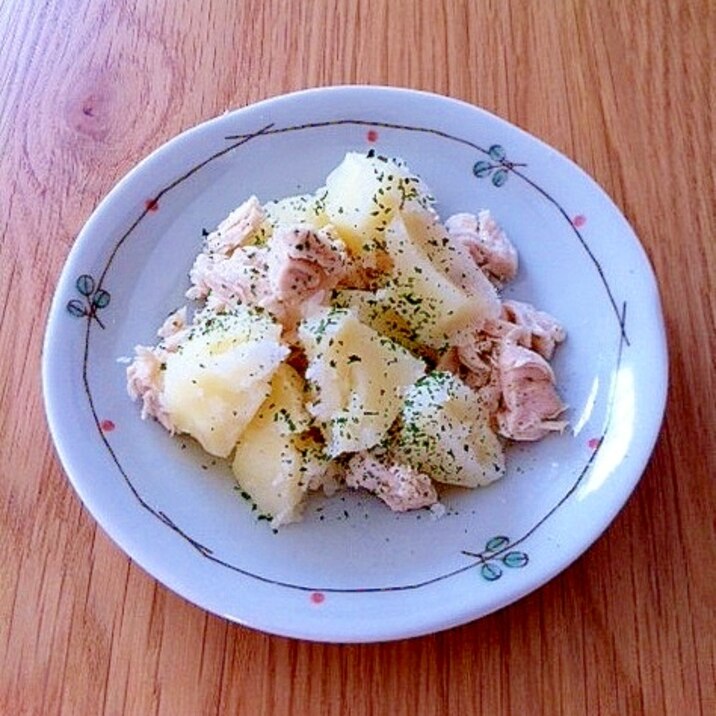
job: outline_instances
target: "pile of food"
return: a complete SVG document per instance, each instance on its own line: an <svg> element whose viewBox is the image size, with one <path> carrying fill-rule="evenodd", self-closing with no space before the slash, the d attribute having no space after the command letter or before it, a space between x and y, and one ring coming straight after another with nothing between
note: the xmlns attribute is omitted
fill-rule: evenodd
<svg viewBox="0 0 716 716"><path fill-rule="evenodd" d="M524 303L499 299L498 288L517 274L518 253L488 211L456 214L441 224L428 188L402 161L369 154L349 153L316 193L261 204L253 195L208 234L190 272L187 298L199 303L190 319L186 306L171 314L158 331L159 343L153 347L138 346L127 372L129 396L142 402L142 417L153 417L171 433L192 435L211 455L232 459L238 485L275 526L299 520L308 492L321 489L329 494L344 486L369 490L396 512L432 506L439 510L438 484L473 488L493 481L505 474L504 439L532 441L564 428L563 411L549 359L566 334L554 318Z"/></svg>

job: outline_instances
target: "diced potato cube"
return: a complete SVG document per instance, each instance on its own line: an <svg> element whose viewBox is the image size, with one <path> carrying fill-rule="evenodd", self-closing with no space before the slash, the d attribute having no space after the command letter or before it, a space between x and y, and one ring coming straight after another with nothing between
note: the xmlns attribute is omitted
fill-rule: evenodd
<svg viewBox="0 0 716 716"><path fill-rule="evenodd" d="M304 382L298 371L283 363L273 376L270 395L262 404L258 412L239 438L233 463L233 471L238 484L254 503L261 514L271 516L275 526L300 519L304 496L311 482L319 480L328 463L317 442L304 433L310 425L311 419L304 405Z"/></svg>
<svg viewBox="0 0 716 716"><path fill-rule="evenodd" d="M386 244L394 264L394 275L389 284L378 292L379 301L401 315L414 332L418 340L436 349L445 348L451 335L480 321L483 315L480 303L473 297L454 284L449 277L433 264L419 245L412 240L400 216L396 214L385 232Z"/></svg>
<svg viewBox="0 0 716 716"><path fill-rule="evenodd" d="M333 457L343 453L367 449L377 444L385 435L398 414L405 389L424 373L425 365L397 343L361 323L353 311L344 309L325 309L300 325L299 335L310 361L306 376L315 395L308 409L319 423L328 444L327 453Z"/></svg>
<svg viewBox="0 0 716 716"><path fill-rule="evenodd" d="M489 425L489 415L477 394L451 373L435 371L420 379L406 394L400 427L394 449L396 456L440 482L470 487L486 485L503 476L505 469L504 456L501 443Z"/></svg>
<svg viewBox="0 0 716 716"><path fill-rule="evenodd" d="M270 383L273 373L290 351L280 343L281 328L268 315L240 306L235 312L207 317L197 323L176 352L167 354L163 396L166 409L176 429L196 438L208 453L226 458L231 452L239 436L270 392Z"/></svg>
<svg viewBox="0 0 716 716"><path fill-rule="evenodd" d="M344 241L353 252L358 253L375 250L375 243L379 242L381 233L390 220L395 210L409 204L430 205L432 198L422 181L411 173L405 165L384 157L348 152L342 162L328 176L326 182L326 212L330 221L336 228Z"/></svg>

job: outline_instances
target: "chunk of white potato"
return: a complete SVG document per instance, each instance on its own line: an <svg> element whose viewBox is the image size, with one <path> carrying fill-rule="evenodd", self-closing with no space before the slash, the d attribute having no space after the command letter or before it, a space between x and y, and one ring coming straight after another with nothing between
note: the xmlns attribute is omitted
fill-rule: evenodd
<svg viewBox="0 0 716 716"><path fill-rule="evenodd" d="M505 463L502 445L490 426L488 412L477 394L452 373L435 371L422 378L407 392L401 417L402 421L394 446L395 455L416 469L429 475L436 481L468 487L486 485L503 476L505 469Z"/></svg>
<svg viewBox="0 0 716 716"><path fill-rule="evenodd" d="M306 376L315 398L308 408L317 421L326 439L328 456L334 457L343 453L367 449L377 444L386 434L399 412L405 390L425 372L424 363L394 341L381 335L360 321L353 311L345 309L323 309L299 326L299 336L309 360Z"/></svg>
<svg viewBox="0 0 716 716"><path fill-rule="evenodd" d="M341 289L333 292L330 303L333 307L352 309L356 314L361 323L364 323L383 336L387 336L414 353L420 353L422 349L415 332L407 321L391 307L387 306L378 292L354 289Z"/></svg>
<svg viewBox="0 0 716 716"><path fill-rule="evenodd" d="M412 239L400 215L396 215L385 231L386 244L394 264L393 277L386 287L377 292L379 301L392 309L406 321L419 341L439 350L445 348L453 334L481 322L484 316L482 305L477 299L460 288L430 260L421 246Z"/></svg>
<svg viewBox="0 0 716 716"><path fill-rule="evenodd" d="M298 224L306 225L314 229L319 229L325 226L328 222L325 210L326 189L320 189L314 194L308 194L292 196L278 200L265 203L263 208L268 226L273 229L277 226L290 226Z"/></svg>
<svg viewBox="0 0 716 716"><path fill-rule="evenodd" d="M410 238L422 251L436 269L448 276L451 282L471 297L480 314L484 318L494 319L499 317L501 309L499 297L496 289L472 258L466 248L461 243L451 239L436 213L416 205L412 205L405 208L401 213L405 228Z"/></svg>
<svg viewBox="0 0 716 716"><path fill-rule="evenodd" d="M270 383L273 373L290 351L280 343L281 327L265 313L239 306L235 312L219 315L207 315L196 322L187 338L176 351L167 355L164 376L163 400L167 411L177 431L186 433L198 440L206 451L220 457L227 457L234 447L239 436L248 424L270 391Z"/></svg>
<svg viewBox="0 0 716 716"><path fill-rule="evenodd" d="M328 176L326 182L327 194L325 204L327 216L351 250L358 254L375 250L376 242L380 243L380 236L396 209L412 204L429 206L433 200L427 188L420 178L412 174L402 162L374 155L348 152L343 160Z"/></svg>
<svg viewBox="0 0 716 716"><path fill-rule="evenodd" d="M296 370L283 363L274 374L271 384L271 393L238 440L232 467L237 483L256 506L260 514L272 517L274 527L300 519L304 496L309 486L320 478L326 468L327 460L317 442L305 433L312 421L304 405L305 393L304 380Z"/></svg>

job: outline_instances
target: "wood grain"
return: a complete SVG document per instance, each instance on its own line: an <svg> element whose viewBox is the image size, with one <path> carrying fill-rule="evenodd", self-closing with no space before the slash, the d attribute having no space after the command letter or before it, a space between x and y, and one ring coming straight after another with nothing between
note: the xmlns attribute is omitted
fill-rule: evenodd
<svg viewBox="0 0 716 716"><path fill-rule="evenodd" d="M710 0L505 2L443 1L155 0L5 0L0 6L0 554L0 714L479 714L716 714L714 476L716 472L715 290L714 61L716 6ZM180 130L231 108L293 89L339 83L387 84L433 90L478 104L530 131L572 157L606 188L637 230L659 277L671 352L670 397L664 428L649 466L633 498L601 540L571 568L536 593L494 615L446 633L385 645L325 646L265 636L204 613L158 585L114 547L81 507L56 460L45 423L38 375L44 323L56 280L74 238L100 198L137 161Z"/></svg>

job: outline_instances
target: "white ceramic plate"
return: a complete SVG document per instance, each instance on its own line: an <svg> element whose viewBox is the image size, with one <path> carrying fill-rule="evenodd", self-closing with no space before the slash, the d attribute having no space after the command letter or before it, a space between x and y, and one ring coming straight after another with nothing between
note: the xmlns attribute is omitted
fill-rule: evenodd
<svg viewBox="0 0 716 716"><path fill-rule="evenodd" d="M272 633L315 640L349 642L385 640L424 634L470 621L508 604L540 586L576 559L606 528L635 487L653 447L662 418L666 396L667 356L657 287L646 256L626 221L600 187L564 156L514 126L473 106L435 95L389 88L340 87L312 90L276 98L226 114L182 134L153 153L122 180L95 211L75 243L62 274L50 314L44 349L43 376L48 421L64 468L89 511L123 550L157 579L192 602L234 621ZM187 272L200 245L202 229L211 228L252 192L263 201L315 189L347 151L371 149L401 157L433 188L441 215L490 207L519 249L522 270L505 295L530 301L560 318L569 333L554 362L562 394L569 406L570 431L535 444L510 448L508 477L485 489L451 492L444 498L449 514L437 521L426 512L395 515L376 500L354 492L310 503L304 522L273 533L266 522L257 522L234 487L228 466L205 456L189 442L171 438L155 422L142 422L125 392L125 368L116 358L130 355L135 344L153 342L155 330L169 311L183 303Z"/></svg>

